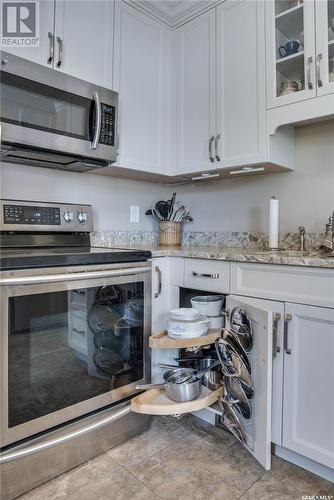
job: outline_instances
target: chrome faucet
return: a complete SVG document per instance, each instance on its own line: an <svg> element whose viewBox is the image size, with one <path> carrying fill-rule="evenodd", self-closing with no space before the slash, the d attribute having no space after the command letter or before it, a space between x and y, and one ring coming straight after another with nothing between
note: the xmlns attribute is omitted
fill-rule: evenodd
<svg viewBox="0 0 334 500"><path fill-rule="evenodd" d="M326 222L326 229L324 237L324 239L321 246L323 249L333 251L334 249L334 213L333 211L333 215L329 217L328 222L327 224Z"/></svg>
<svg viewBox="0 0 334 500"><path fill-rule="evenodd" d="M304 226L300 226L298 227L299 235L299 239L300 243L299 250L302 252L306 251L305 238L306 231Z"/></svg>

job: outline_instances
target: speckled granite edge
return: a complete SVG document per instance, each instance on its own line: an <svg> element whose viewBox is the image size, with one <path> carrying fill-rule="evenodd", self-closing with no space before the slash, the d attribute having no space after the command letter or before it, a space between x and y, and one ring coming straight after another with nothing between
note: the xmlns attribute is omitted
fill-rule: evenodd
<svg viewBox="0 0 334 500"><path fill-rule="evenodd" d="M183 231L182 247L211 246L222 246L225 248L238 248L264 250L268 248L268 237L267 233L255 232L195 232ZM91 244L94 246L104 246L108 247L121 246L125 245L131 247L151 245L159 246L159 233L151 231L96 231L91 234ZM296 233L285 233L280 235L280 246L286 250L297 250L299 245L299 235ZM306 233L305 238L306 250L315 250L319 248L322 241L323 235L319 233Z"/></svg>
<svg viewBox="0 0 334 500"><path fill-rule="evenodd" d="M308 233L306 240L307 253L302 254L297 252L299 243L298 233L287 233L281 236L281 246L286 250L282 253L278 253L265 251L268 245L267 235L263 233L185 233L182 246L168 247L159 247L158 240L158 233L147 231L97 231L91 234L91 245L97 247L142 248L151 251L153 257L184 257L255 263L334 268L334 259L318 252L319 247L322 241L322 235L317 233Z"/></svg>

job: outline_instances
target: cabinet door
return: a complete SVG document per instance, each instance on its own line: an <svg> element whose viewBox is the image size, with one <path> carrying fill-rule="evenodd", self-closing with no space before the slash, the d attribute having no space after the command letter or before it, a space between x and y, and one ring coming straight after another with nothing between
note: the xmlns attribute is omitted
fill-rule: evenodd
<svg viewBox="0 0 334 500"><path fill-rule="evenodd" d="M179 287L171 285L171 272L173 264L170 258L163 257L152 259L152 335L160 332L166 330L168 313L173 309L179 306ZM152 366L151 364L152 383L161 383L164 370L159 367L159 363L175 364L174 357L178 357L179 349L152 349L151 354Z"/></svg>
<svg viewBox="0 0 334 500"><path fill-rule="evenodd" d="M53 64L53 57L52 49L54 41L54 0L45 0L39 3L39 46L29 48L23 47L11 48L3 47L1 48L7 52L42 65L49 65L51 68Z"/></svg>
<svg viewBox="0 0 334 500"><path fill-rule="evenodd" d="M77 77L108 88L112 88L112 56L113 34L113 15L114 3L106 0L56 0L55 21L55 59L54 68Z"/></svg>
<svg viewBox="0 0 334 500"><path fill-rule="evenodd" d="M316 80L317 84L317 91L318 95L322 95L334 93L334 0L323 0L315 2L316 12L316 54L317 76Z"/></svg>
<svg viewBox="0 0 334 500"><path fill-rule="evenodd" d="M285 310L287 320L285 330L284 379L283 428L283 446L330 468L334 468L334 401L333 392L334 370L334 309L331 309L286 303Z"/></svg>
<svg viewBox="0 0 334 500"><path fill-rule="evenodd" d="M166 124L165 103L166 93L167 67L166 61L170 39L170 31L149 17L140 13L124 2L118 1L115 8L115 30L114 89L119 92L119 153L118 166L149 172L163 173L164 128Z"/></svg>
<svg viewBox="0 0 334 500"><path fill-rule="evenodd" d="M203 14L182 26L175 31L176 89L176 109L177 117L176 122L177 174L200 171L216 168L214 156L215 114L215 11L214 9ZM212 147L211 156L208 150Z"/></svg>
<svg viewBox="0 0 334 500"><path fill-rule="evenodd" d="M252 400L252 418L246 422L244 428L248 436L249 443L248 450L260 463L268 471L271 467L271 412L272 390L272 352L273 312L262 306L264 301L245 297L241 297L230 295L227 299L227 306L230 313L234 307L241 307L246 311L251 321L254 337L254 345L249 355L252 371L252 378L255 390L254 398Z"/></svg>
<svg viewBox="0 0 334 500"><path fill-rule="evenodd" d="M265 48L264 3L260 1L228 1L217 7L217 133L216 154L219 167L239 165L264 161L266 156L266 145L265 141L266 131L265 71Z"/></svg>
<svg viewBox="0 0 334 500"><path fill-rule="evenodd" d="M315 54L315 11L314 0L270 0L266 2L267 66L267 97L268 107L272 108L316 97Z"/></svg>

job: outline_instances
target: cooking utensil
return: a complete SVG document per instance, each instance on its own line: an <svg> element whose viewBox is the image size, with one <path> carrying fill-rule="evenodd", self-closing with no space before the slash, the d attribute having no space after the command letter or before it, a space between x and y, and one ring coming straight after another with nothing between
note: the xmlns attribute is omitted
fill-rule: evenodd
<svg viewBox="0 0 334 500"><path fill-rule="evenodd" d="M156 211L159 213L162 218L162 220L168 220L169 208L168 202L162 201L158 201L155 206Z"/></svg>
<svg viewBox="0 0 334 500"><path fill-rule="evenodd" d="M198 370L186 369L188 370L192 370L192 373L189 372L188 374L184 373L183 374L179 374L178 383L189 383L194 381L199 380L203 377L205 373L212 369L220 364L220 361L217 360L217 361L202 369L203 370L196 371Z"/></svg>
<svg viewBox="0 0 334 500"><path fill-rule="evenodd" d="M110 349L103 347L99 347L94 353L93 357L94 363L98 370L105 375L112 376L116 376L123 368L124 364L122 358L114 351Z"/></svg>
<svg viewBox="0 0 334 500"><path fill-rule="evenodd" d="M183 383L178 383L179 377L178 373L180 370L184 371L188 369L177 369L173 368L175 369L170 370L164 374L165 383L161 384L140 384L135 386L136 389L166 388L166 396L170 399L175 402L181 403L191 401L196 399L200 396L201 392L201 379ZM190 369L192 373L194 371Z"/></svg>
<svg viewBox="0 0 334 500"><path fill-rule="evenodd" d="M221 338L216 340L215 346L219 361L221 362L223 374L228 377L237 377L239 378L246 393L248 397L252 398L254 395L254 386L249 372L245 364L242 359L234 350L231 345Z"/></svg>
<svg viewBox="0 0 334 500"><path fill-rule="evenodd" d="M217 356L206 356L202 358L198 357L178 358L173 359L180 364L179 366L187 368L192 368L196 370L201 370L207 367L215 361L217 360ZM219 388L222 384L222 376L221 367L218 365L213 368L212 366L210 371L205 373L202 379L202 384L206 387L211 390L215 390Z"/></svg>
<svg viewBox="0 0 334 500"><path fill-rule="evenodd" d="M244 349L248 352L250 351L253 345L253 333L252 324L250 319L246 311L239 307L235 307L232 311L230 317L230 328L236 335Z"/></svg>
<svg viewBox="0 0 334 500"><path fill-rule="evenodd" d="M174 338L194 338L206 335L207 333L209 320L203 315L199 315L198 318L189 320L176 319L172 316L169 317L167 321L167 332L169 337Z"/></svg>
<svg viewBox="0 0 334 500"><path fill-rule="evenodd" d="M171 220L171 216L174 210L175 199L176 197L176 193L173 193L172 197L170 201L168 213L168 220Z"/></svg>
<svg viewBox="0 0 334 500"><path fill-rule="evenodd" d="M223 425L225 425L243 445L247 446L247 442L245 433L239 417L236 412L232 407L230 403L223 398L221 400L219 397L218 402L222 412L221 418Z"/></svg>
<svg viewBox="0 0 334 500"><path fill-rule="evenodd" d="M227 377L223 378L225 392L227 400L232 403L233 407L235 405L245 419L250 419L251 415L251 405L249 400L245 392L239 379L235 378Z"/></svg>
<svg viewBox="0 0 334 500"><path fill-rule="evenodd" d="M243 361L249 372L251 375L251 366L247 355L239 340L234 333L228 330L223 330L222 335L223 340L224 340L230 345L234 352L238 354Z"/></svg>

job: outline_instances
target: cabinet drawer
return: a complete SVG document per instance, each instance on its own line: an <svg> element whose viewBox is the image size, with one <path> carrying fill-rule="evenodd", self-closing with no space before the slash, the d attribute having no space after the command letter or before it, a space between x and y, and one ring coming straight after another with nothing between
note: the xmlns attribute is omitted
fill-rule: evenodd
<svg viewBox="0 0 334 500"><path fill-rule="evenodd" d="M316 268L307 268L299 266L262 265L247 263L231 263L231 293L236 294L290 302L323 306L328 307L334 307L334 269Z"/></svg>
<svg viewBox="0 0 334 500"><path fill-rule="evenodd" d="M187 288L191 288L206 291L221 293L229 293L229 263L215 260L195 259L185 259L184 270L185 274L184 279L184 286Z"/></svg>

